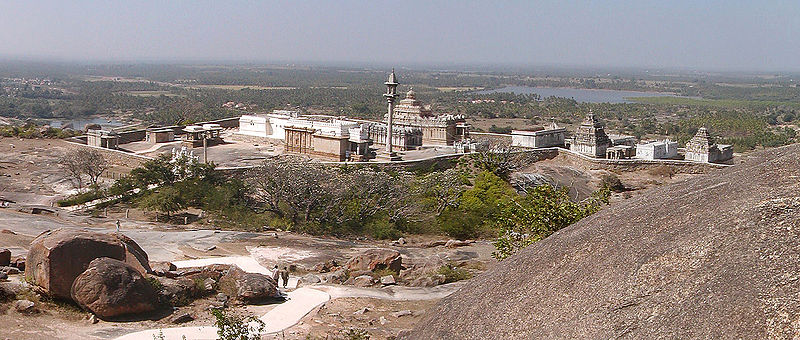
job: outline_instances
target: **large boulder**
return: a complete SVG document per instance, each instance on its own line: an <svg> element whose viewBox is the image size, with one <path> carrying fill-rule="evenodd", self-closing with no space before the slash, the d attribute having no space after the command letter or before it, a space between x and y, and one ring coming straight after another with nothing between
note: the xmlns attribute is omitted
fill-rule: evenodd
<svg viewBox="0 0 800 340"><path fill-rule="evenodd" d="M368 249L351 258L345 265L346 268L351 271L373 271L387 268L396 272L399 272L402 268L402 259L400 253L397 251L389 249L382 249L377 248L373 249Z"/></svg>
<svg viewBox="0 0 800 340"><path fill-rule="evenodd" d="M0 249L0 266L9 266L11 263L11 254L10 250L6 249Z"/></svg>
<svg viewBox="0 0 800 340"><path fill-rule="evenodd" d="M277 283L270 277L262 274L246 272L235 266L233 266L219 279L219 290L225 294L243 303L257 302L268 299L281 297L277 287Z"/></svg>
<svg viewBox="0 0 800 340"><path fill-rule="evenodd" d="M104 257L91 261L87 269L76 278L71 288L71 298L82 307L92 312L102 319L107 319L122 315L144 313L156 310L158 298L155 289L151 283L143 277L139 271L125 262Z"/></svg>
<svg viewBox="0 0 800 340"><path fill-rule="evenodd" d="M61 298L70 298L70 290L76 277L84 271L92 260L102 257L107 257L126 262L142 274L150 271L147 255L138 244L129 238L121 234L100 233L86 230L65 228L60 228L55 230L42 233L32 241L27 257L25 268L25 276L27 281L35 285L37 289L51 296Z"/></svg>
<svg viewBox="0 0 800 340"><path fill-rule="evenodd" d="M611 339L793 339L800 333L800 308L798 270L800 266L800 144L753 153L744 163L676 183L654 188L606 208L532 245L468 282L458 291L439 301L404 339Z"/></svg>
<svg viewBox="0 0 800 340"><path fill-rule="evenodd" d="M168 302L174 306L183 306L187 305L203 294L195 280L184 278L173 279L164 277L156 277L161 287L158 293L160 297L160 301Z"/></svg>

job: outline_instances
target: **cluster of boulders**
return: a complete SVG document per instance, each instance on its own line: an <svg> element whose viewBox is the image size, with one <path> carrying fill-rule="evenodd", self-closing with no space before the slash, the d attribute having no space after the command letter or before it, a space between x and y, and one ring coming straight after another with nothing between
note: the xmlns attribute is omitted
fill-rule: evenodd
<svg viewBox="0 0 800 340"><path fill-rule="evenodd" d="M8 275L14 275L19 273L25 269L25 258L12 258L10 250L6 249L0 249L0 281L8 279Z"/></svg>
<svg viewBox="0 0 800 340"><path fill-rule="evenodd" d="M153 263L154 280L160 288L159 293L160 299L169 303L174 306L186 305L195 299L216 294L215 298L211 302L211 307L216 308L225 307L232 303L244 304L282 298L275 282L271 277L262 274L245 272L236 266L217 264L201 267L177 269L174 265L168 262Z"/></svg>
<svg viewBox="0 0 800 340"><path fill-rule="evenodd" d="M178 270L174 264L167 262L149 262L147 254L136 242L121 234L63 228L43 233L33 240L28 254L25 278L37 292L56 298L72 300L101 319L115 318L122 315L148 313L165 306L185 305L198 298L218 294L212 302L212 307L223 307L230 303L246 303L280 297L276 282L266 275L245 272L235 266L223 265L212 265L199 268L186 268ZM188 318L176 318L183 321Z"/></svg>
<svg viewBox="0 0 800 340"><path fill-rule="evenodd" d="M398 250L376 248L365 250L357 254L341 265L335 259L320 263L314 266L313 270L320 274L307 274L301 278L302 283L312 284L321 282L330 283L353 285L361 287L381 286L393 285L397 283L396 277L403 268L402 263L402 257Z"/></svg>
<svg viewBox="0 0 800 340"><path fill-rule="evenodd" d="M383 287L401 283L408 286L430 287L447 283L447 277L437 271L444 266L451 265L456 267L479 266L473 259L474 255L469 252L451 251L444 251L432 254L431 256L410 258L408 263L404 263L400 252L396 250L383 248L374 248L361 251L342 264L334 260L318 263L311 269L312 273L307 274L300 279L303 284L329 283L351 285L362 287ZM442 240L418 244L422 248L444 247L452 249L471 245L476 241ZM396 245L405 245L409 243L402 238L392 242Z"/></svg>
<svg viewBox="0 0 800 340"><path fill-rule="evenodd" d="M38 292L55 298L70 299L101 318L112 318L120 315L141 313L155 310L158 306L155 288L143 276L150 271L147 255L136 242L121 234L106 234L83 230L61 228L43 233L33 240L26 260L25 278Z"/></svg>

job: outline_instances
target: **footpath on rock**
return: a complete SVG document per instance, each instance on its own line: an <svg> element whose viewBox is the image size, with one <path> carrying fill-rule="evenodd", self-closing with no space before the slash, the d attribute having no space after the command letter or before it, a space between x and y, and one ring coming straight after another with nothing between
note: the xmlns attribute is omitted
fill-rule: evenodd
<svg viewBox="0 0 800 340"><path fill-rule="evenodd" d="M339 286L324 285L300 288L287 293L287 301L279 305L259 318L265 325L264 334L280 332L296 324L306 315L319 306L333 298L356 297L367 297L381 299L404 300L414 300L437 299L442 298L454 292L461 287L461 282L434 287L395 287L385 290ZM151 340L162 335L165 340L186 338L202 340L218 338L216 326L203 326L164 328L152 329L131 333L117 338L117 340ZM244 256L199 259L173 262L178 268L197 267L218 264L234 265L248 272L271 276L272 272L261 265L251 257ZM297 287L297 278L290 278L289 287Z"/></svg>

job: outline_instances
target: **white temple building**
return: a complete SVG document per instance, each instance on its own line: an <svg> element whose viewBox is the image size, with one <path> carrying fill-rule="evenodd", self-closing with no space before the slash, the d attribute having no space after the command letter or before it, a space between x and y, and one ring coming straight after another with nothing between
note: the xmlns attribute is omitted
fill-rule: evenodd
<svg viewBox="0 0 800 340"><path fill-rule="evenodd" d="M636 146L636 158L648 160L663 159L673 159L677 157L678 143L670 140L664 140L660 141L654 141L646 143L641 143Z"/></svg>
<svg viewBox="0 0 800 340"><path fill-rule="evenodd" d="M564 146L565 140L566 129L554 123L552 123L546 127L539 127L538 129L528 130L514 130L511 132L512 142L512 146L528 148L540 148Z"/></svg>

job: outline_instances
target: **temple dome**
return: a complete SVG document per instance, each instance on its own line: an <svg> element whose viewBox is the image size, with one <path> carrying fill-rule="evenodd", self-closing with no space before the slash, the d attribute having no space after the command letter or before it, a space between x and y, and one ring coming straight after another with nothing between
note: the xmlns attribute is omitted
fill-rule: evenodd
<svg viewBox="0 0 800 340"><path fill-rule="evenodd" d="M409 88L411 89L407 92L406 97L408 99L415 99L415 90L414 92L413 88Z"/></svg>

